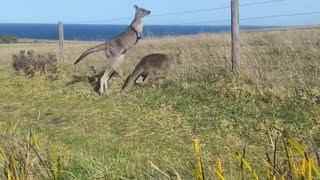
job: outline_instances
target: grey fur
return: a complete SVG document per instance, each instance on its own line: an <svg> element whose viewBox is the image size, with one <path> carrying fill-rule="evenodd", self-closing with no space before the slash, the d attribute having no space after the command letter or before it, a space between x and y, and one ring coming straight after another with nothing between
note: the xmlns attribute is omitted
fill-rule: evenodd
<svg viewBox="0 0 320 180"><path fill-rule="evenodd" d="M181 64L181 60L180 57L175 58L174 56L175 55L170 55L158 53L153 53L155 54L150 54L143 57L136 66L132 73L128 76L122 88L122 91L130 89L136 82L140 76L143 78L143 84L146 84L156 79L162 74L163 74L167 73L172 66L172 65L176 63ZM175 56L179 56L181 54L181 50L180 53L176 55Z"/></svg>
<svg viewBox="0 0 320 180"><path fill-rule="evenodd" d="M139 7L134 5L135 10L136 8L135 18L127 29L123 32L113 39L102 44L100 44L94 47L90 48L81 54L79 58L73 63L76 64L88 55L95 52L101 51L105 51L105 55L109 60L109 64L100 80L100 85L99 92L100 94L104 93L107 88L107 84L108 80L113 73L123 62L125 53L135 45L141 37L141 34L143 29L143 25L142 18L150 14L150 11Z"/></svg>

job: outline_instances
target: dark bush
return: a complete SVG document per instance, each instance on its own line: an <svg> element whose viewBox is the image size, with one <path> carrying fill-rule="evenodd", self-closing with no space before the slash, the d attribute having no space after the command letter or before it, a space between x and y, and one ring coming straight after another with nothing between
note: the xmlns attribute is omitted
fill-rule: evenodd
<svg viewBox="0 0 320 180"><path fill-rule="evenodd" d="M17 37L9 35L7 36L1 36L0 39L0 44L4 44L17 43Z"/></svg>
<svg viewBox="0 0 320 180"><path fill-rule="evenodd" d="M47 72L55 73L57 70L57 63L56 65L57 60L56 55L52 53L36 54L33 50L25 51L23 50L18 53L20 54L14 54L12 57L12 65L14 69L18 72L22 71L24 72L26 76L30 77L34 76L37 71L41 74L45 74Z"/></svg>

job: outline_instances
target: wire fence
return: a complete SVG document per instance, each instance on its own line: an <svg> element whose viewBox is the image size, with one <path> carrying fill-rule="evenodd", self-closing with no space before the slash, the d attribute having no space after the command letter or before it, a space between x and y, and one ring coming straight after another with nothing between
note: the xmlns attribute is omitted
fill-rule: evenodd
<svg viewBox="0 0 320 180"><path fill-rule="evenodd" d="M194 14L199 13L216 11L223 10L228 10L232 7L229 5L227 6L219 7L202 9L173 12L165 13L152 14L144 18L152 18L168 16L172 16L190 14ZM250 17L240 18L241 21L253 20L258 19L279 18L284 17L302 16L320 14L320 11L315 11L313 12L305 12L297 13L283 14L279 14L264 16L260 16ZM77 22L68 22L66 23L73 24L82 24L101 23L112 22L124 20L130 20L134 18L132 17L120 17L122 18L117 18L98 20L81 21ZM267 0L269 1L264 1L240 4L239 7L257 6L261 5L277 3L282 2L289 1L291 0ZM209 24L226 22L230 22L232 20L230 19L223 19L221 20L203 21L195 22L191 22L179 23L182 25L190 25L205 24Z"/></svg>
<svg viewBox="0 0 320 180"><path fill-rule="evenodd" d="M229 5L227 6L219 7L202 9L173 12L165 13L160 13L147 16L144 18L153 18L167 16L171 16L189 14L194 14L204 12L209 12L223 10L230 10L231 6ZM280 14L264 16L246 17L238 19L241 21L246 21L258 19L266 19L286 17L304 16L320 14L320 11L317 11L313 12L306 12L286 14ZM314 44L318 45L320 42L301 42L297 43L280 43L276 44L272 43L247 44L240 43L241 48L242 47L251 46L273 46L290 45L294 46L299 45L309 45ZM291 0L269 0L265 1L247 3L243 3L239 5L239 7L256 6L258 6L266 4L271 4L290 1ZM204 21L198 22L182 23L182 25L186 25L207 24L211 24L225 22L231 22L231 19L223 19L221 20ZM124 17L122 18L117 18L101 20L88 21L78 22L76 22L80 24L85 23L89 23L108 22L124 20L132 19L132 17ZM211 44L210 47L217 47L222 46L220 47L230 46L230 43L227 43L223 44ZM205 36L210 34L202 33L204 34L199 34ZM270 28L276 30L282 28ZM246 1L248 0L243 0Z"/></svg>
<svg viewBox="0 0 320 180"><path fill-rule="evenodd" d="M274 43L270 42L258 43L242 43L241 41L240 46L243 47L269 47L286 46L299 46L312 45L316 47L320 46L320 38L318 41L310 42L298 42L280 43ZM231 46L231 42L225 42L223 43L212 43L203 45L199 45L189 46L190 47L204 48L217 47L229 47Z"/></svg>
<svg viewBox="0 0 320 180"><path fill-rule="evenodd" d="M320 47L320 39L312 39L315 41L305 42L257 42L239 42L239 47L258 48L276 48L280 46L296 47L299 46L309 46ZM160 17L181 15L192 14L217 11L228 10L228 12L231 8L231 4L227 6L210 8L202 9L173 12L170 12L154 14L144 17L146 18L155 18ZM306 16L310 16L320 14L320 11L313 11L311 12L299 12L284 14L277 14L264 16L260 16L246 17L239 18L240 21L246 21L260 19L267 19L287 17ZM255 2L251 2L239 4L239 7L244 7L261 6L267 4L273 4L277 3L291 1L289 0L264 0L266 1ZM198 44L193 47L200 48L210 48L212 47L231 48L232 43L228 41L221 43L213 43L202 45ZM134 17L124 17L122 18L115 18L111 19L97 20L77 22L73 24L98 23L113 22L117 21L126 20L132 19ZM191 22L181 23L181 25L211 24L211 25L224 22L231 22L231 19L216 19L218 20L195 22ZM211 58L224 60L228 60L233 58L228 52L226 56L220 55L215 55L208 53L206 55ZM284 56L282 55L277 58L280 58L289 60L293 58L306 58L302 57ZM259 50L258 54L263 58L267 56L269 52L263 52L263 50ZM252 54L248 57L246 57L246 53L240 55L241 58L249 58L253 58ZM191 56L198 58L199 54L192 52ZM319 57L312 57L320 59L320 54ZM192 49L192 46L187 47ZM204 35L209 35L207 34L201 34ZM210 52L210 49L207 50Z"/></svg>
<svg viewBox="0 0 320 180"><path fill-rule="evenodd" d="M250 59L254 58L256 59L271 58L284 60L303 59L307 59L320 60L320 53L314 54L309 56L305 54L300 55L295 52L297 50L301 50L311 48L315 48L320 50L320 35L319 39L308 42L285 42L281 43L277 42L269 42L257 43L241 42L240 47L244 48L249 48L249 52L247 49L242 49L246 52L240 54L241 59L245 58L246 59ZM196 51L192 50L193 51L188 51L191 58L195 58L208 57L211 59L215 59L228 60L232 59L232 55L231 57L228 49L231 49L231 42L226 41L222 43L211 43L197 44L191 45L189 44L182 47L189 49L197 49ZM224 56L215 54L216 52L220 52L220 49L227 51L221 54L229 54ZM179 50L181 47L177 46L175 47L169 46L171 51ZM278 54L275 52L279 50ZM202 53L204 50L206 53Z"/></svg>
<svg viewBox="0 0 320 180"><path fill-rule="evenodd" d="M146 18L150 18L168 16L178 15L191 14L204 12L208 12L222 10L227 10L231 8L231 6L229 5L227 6L219 7L215 8L211 8L194 10L184 11L174 12L166 13L152 14L148 16L144 17ZM82 21L76 22L71 23L73 24L78 24L97 23L110 22L124 20L130 20L134 17L123 17L121 18L116 18L100 20ZM260 5L274 3L279 2L288 1L290 0L268 0L270 1L266 1L250 3L241 4L238 6L242 7ZM193 22L196 24L202 22ZM191 23L182 23L185 24L193 24ZM225 22L225 20L224 20L220 22Z"/></svg>

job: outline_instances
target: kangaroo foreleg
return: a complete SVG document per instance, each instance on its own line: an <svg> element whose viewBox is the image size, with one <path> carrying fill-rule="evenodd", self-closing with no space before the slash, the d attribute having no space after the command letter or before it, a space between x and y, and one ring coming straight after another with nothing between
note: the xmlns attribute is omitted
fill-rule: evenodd
<svg viewBox="0 0 320 180"><path fill-rule="evenodd" d="M124 86L123 84L122 90L130 89L135 83L136 81L139 77L143 71L143 69L141 68L137 68L139 69L135 69L133 73L129 75L125 81Z"/></svg>
<svg viewBox="0 0 320 180"><path fill-rule="evenodd" d="M154 73L150 73L143 79L143 83L141 83L145 85L148 84L154 80L156 79L156 75Z"/></svg>

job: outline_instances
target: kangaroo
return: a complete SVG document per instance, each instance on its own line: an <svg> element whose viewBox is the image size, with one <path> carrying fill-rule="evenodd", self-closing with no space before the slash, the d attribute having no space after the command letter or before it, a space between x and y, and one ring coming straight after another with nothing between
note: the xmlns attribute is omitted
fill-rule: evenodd
<svg viewBox="0 0 320 180"><path fill-rule="evenodd" d="M99 95L103 94L107 90L108 82L110 77L119 66L123 63L124 59L125 53L135 45L136 45L141 38L141 34L143 30L143 23L142 18L150 14L151 11L141 8L134 4L135 11L135 17L130 25L126 30L113 39L105 42L94 47L90 48L81 54L79 58L75 61L74 65L75 65L88 55L100 51L105 51L105 55L107 59L109 59L108 65L101 78L100 77L100 82Z"/></svg>
<svg viewBox="0 0 320 180"><path fill-rule="evenodd" d="M155 54L150 54L143 57L136 66L132 73L128 76L122 88L122 91L127 90L133 86L141 75L143 79L143 84L146 84L153 80L157 79L158 76L167 72L171 68L174 63L181 64L181 60L180 57L174 58L174 54L170 56L170 55L159 53L153 53ZM177 54L175 56L179 56L181 53L181 49L180 52Z"/></svg>

